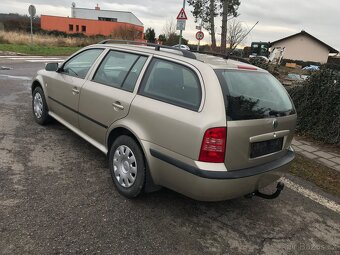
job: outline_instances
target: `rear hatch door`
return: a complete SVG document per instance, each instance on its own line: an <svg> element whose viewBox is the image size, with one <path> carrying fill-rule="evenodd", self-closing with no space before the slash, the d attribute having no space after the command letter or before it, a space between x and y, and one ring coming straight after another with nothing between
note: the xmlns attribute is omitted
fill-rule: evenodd
<svg viewBox="0 0 340 255"><path fill-rule="evenodd" d="M228 170L236 170L255 166L275 160L285 155L293 137L296 123L296 113L292 102L285 88L281 85L279 81L267 72L262 71L217 69L216 72L220 82L224 96L226 110L227 124L227 139L225 160L225 164Z"/></svg>

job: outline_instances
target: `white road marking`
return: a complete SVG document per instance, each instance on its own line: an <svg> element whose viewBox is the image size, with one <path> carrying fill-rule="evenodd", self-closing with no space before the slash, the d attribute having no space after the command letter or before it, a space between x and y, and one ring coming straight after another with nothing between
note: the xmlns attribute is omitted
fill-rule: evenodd
<svg viewBox="0 0 340 255"><path fill-rule="evenodd" d="M56 59L60 60L60 58L50 57L52 58L46 58L42 57L38 58L26 57L24 58L9 58L7 59L14 60L42 60L49 59L51 60Z"/></svg>
<svg viewBox="0 0 340 255"><path fill-rule="evenodd" d="M334 201L331 200L324 197L305 188L299 185L284 177L281 178L281 179L287 187L293 190L310 199L316 202L337 213L340 213L340 205Z"/></svg>
<svg viewBox="0 0 340 255"><path fill-rule="evenodd" d="M16 56L8 55L6 56L0 56L0 58L9 58L9 57L13 58L17 58L30 57L35 57L40 58L44 56Z"/></svg>
<svg viewBox="0 0 340 255"><path fill-rule="evenodd" d="M0 74L0 80L2 76L3 77L13 79L28 80L32 80L32 79L31 77L23 76L16 76L10 75Z"/></svg>
<svg viewBox="0 0 340 255"><path fill-rule="evenodd" d="M41 63L47 62L45 63L50 62L62 62L65 60L57 59L44 59L46 60L40 59L42 60L26 60L26 62L43 62Z"/></svg>
<svg viewBox="0 0 340 255"><path fill-rule="evenodd" d="M48 62L63 62L64 60L64 59L57 57L52 57L54 56L49 57L39 56L0 56L1 59L6 59L14 61L30 62L34 63L35 62L47 63Z"/></svg>

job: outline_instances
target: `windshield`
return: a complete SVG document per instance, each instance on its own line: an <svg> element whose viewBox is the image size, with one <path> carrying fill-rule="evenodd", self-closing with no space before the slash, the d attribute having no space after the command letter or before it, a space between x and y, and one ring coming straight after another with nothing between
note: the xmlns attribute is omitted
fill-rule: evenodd
<svg viewBox="0 0 340 255"><path fill-rule="evenodd" d="M240 120L255 119L286 116L295 113L295 109L287 92L280 82L269 73L249 71L223 70L215 70L220 82L225 99L226 111L229 120Z"/></svg>

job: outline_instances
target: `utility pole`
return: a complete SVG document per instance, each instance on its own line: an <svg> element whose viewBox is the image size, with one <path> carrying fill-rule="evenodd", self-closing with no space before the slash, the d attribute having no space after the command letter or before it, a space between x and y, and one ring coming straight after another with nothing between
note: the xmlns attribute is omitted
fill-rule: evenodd
<svg viewBox="0 0 340 255"><path fill-rule="evenodd" d="M182 30L180 30L179 44L179 49L181 47L182 41ZM185 6L186 0L183 0L183 9L185 9Z"/></svg>

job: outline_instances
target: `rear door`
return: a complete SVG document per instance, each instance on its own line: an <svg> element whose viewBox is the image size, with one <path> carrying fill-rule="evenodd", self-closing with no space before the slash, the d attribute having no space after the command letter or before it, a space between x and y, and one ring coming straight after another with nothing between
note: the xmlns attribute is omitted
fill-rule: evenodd
<svg viewBox="0 0 340 255"><path fill-rule="evenodd" d="M81 130L99 143L105 145L105 138L108 127L115 121L124 117L128 114L130 106L135 94L133 93L136 85L139 81L139 77L149 56L126 52L110 50L104 58L95 72L92 78L87 81L83 87L81 93L79 105L79 125Z"/></svg>
<svg viewBox="0 0 340 255"><path fill-rule="evenodd" d="M225 100L227 120L227 141L225 163L229 170L235 170L254 166L266 163L279 158L286 154L294 133L296 122L295 108L285 88L270 74L266 72L257 71L235 70L216 70L221 85Z"/></svg>
<svg viewBox="0 0 340 255"><path fill-rule="evenodd" d="M154 146L158 146L190 158L196 157L198 153L201 141L196 138L201 136L201 130L197 127L197 123L202 123L202 115L198 112L201 106L203 90L201 86L202 82L198 72L190 65L177 60L159 57L154 57L148 67L138 91L138 93L133 102L130 110L129 117L141 125L144 132L141 133L139 139L148 141Z"/></svg>
<svg viewBox="0 0 340 255"><path fill-rule="evenodd" d="M52 73L45 80L47 84L49 106L50 110L75 127L78 127L78 108L79 96L81 88L85 82L85 78L90 69L95 61L103 51L103 49L87 49L74 56L65 63L60 71Z"/></svg>

